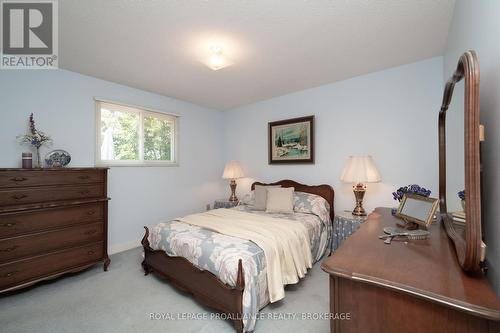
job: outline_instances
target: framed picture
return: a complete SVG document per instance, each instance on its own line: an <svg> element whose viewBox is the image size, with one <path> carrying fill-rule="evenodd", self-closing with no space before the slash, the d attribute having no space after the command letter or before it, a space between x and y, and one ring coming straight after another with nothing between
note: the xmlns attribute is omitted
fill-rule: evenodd
<svg viewBox="0 0 500 333"><path fill-rule="evenodd" d="M269 159L269 164L306 163L314 163L314 116L303 117L272 122L268 123L269 139L269 145L268 149Z"/></svg>
<svg viewBox="0 0 500 333"><path fill-rule="evenodd" d="M431 224L435 214L438 204L439 200L434 198L430 198L418 195L409 194L405 194L402 199L397 212L395 216L400 218L407 222L412 222L418 224L427 228Z"/></svg>

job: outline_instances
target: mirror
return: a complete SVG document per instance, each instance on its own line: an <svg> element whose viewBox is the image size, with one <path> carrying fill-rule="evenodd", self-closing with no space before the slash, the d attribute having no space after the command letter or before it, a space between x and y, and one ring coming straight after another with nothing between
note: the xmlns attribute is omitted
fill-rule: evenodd
<svg viewBox="0 0 500 333"><path fill-rule="evenodd" d="M455 83L453 91L453 96L448 109L446 117L446 187L447 209L448 213L452 215L453 222L457 230L464 234L464 225L465 215L464 211L465 201L463 202L457 194L465 189L465 147L464 142L465 138L464 123L464 102L465 82L463 79Z"/></svg>
<svg viewBox="0 0 500 333"><path fill-rule="evenodd" d="M475 272L481 270L481 209L480 186L480 143L479 106L479 66L475 51L468 51L460 57L456 70L446 84L441 109L439 115L439 169L440 215L447 233L455 246L459 263L466 272ZM463 205L457 193L465 189ZM457 218L457 214L462 212L462 220Z"/></svg>

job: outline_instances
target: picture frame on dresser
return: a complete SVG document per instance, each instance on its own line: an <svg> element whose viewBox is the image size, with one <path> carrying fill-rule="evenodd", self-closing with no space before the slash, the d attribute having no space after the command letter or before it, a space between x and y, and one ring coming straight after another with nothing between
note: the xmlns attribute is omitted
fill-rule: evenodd
<svg viewBox="0 0 500 333"><path fill-rule="evenodd" d="M420 195L410 194L406 193L403 197L395 216L401 219L406 223L414 224L414 228L418 228L420 226L427 229L434 220L435 213L438 207L439 199L427 197Z"/></svg>
<svg viewBox="0 0 500 333"><path fill-rule="evenodd" d="M80 271L102 261L105 272L108 268L110 261L107 250L108 209L107 182L107 168L65 168L23 169L5 168L0 170L0 293L10 291L29 286L41 281L58 277L64 274Z"/></svg>

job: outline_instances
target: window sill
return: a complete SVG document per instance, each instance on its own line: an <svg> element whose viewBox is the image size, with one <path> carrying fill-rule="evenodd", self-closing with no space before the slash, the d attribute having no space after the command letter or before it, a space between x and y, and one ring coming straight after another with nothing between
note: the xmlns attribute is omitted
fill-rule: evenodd
<svg viewBox="0 0 500 333"><path fill-rule="evenodd" d="M102 162L97 162L95 163L96 167L178 167L180 163L176 162L168 162L160 161L152 162L154 161L146 162L134 162L126 161L128 162L108 161L100 161Z"/></svg>

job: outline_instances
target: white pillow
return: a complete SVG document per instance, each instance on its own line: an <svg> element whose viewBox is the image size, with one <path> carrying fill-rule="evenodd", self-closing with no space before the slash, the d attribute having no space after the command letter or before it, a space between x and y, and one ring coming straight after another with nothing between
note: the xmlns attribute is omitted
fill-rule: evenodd
<svg viewBox="0 0 500 333"><path fill-rule="evenodd" d="M293 213L293 203L294 187L288 188L267 188L267 192L266 213Z"/></svg>
<svg viewBox="0 0 500 333"><path fill-rule="evenodd" d="M239 204L244 205L249 205L253 206L254 202L254 191L253 191L250 193L244 194L243 197L240 197Z"/></svg>
<svg viewBox="0 0 500 333"><path fill-rule="evenodd" d="M278 188L282 186L280 185L271 185L267 186L263 185L255 185L255 189L254 191L255 197L254 202L253 209L258 210L266 210L267 196L267 188Z"/></svg>

